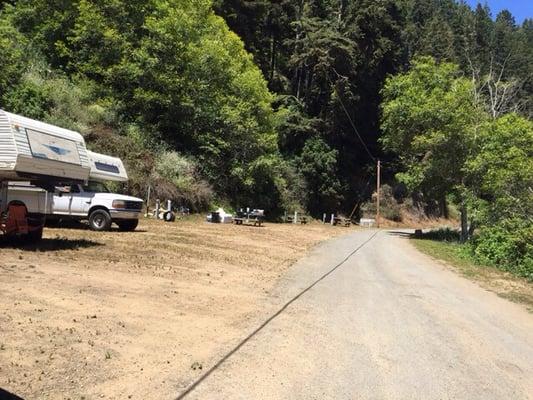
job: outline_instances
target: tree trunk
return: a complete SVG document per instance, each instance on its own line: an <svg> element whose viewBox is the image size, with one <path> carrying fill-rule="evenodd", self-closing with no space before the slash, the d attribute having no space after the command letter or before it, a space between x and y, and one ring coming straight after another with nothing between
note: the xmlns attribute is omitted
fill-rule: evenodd
<svg viewBox="0 0 533 400"><path fill-rule="evenodd" d="M448 207L446 197L444 196L443 195L439 201L440 215L440 216L445 218L446 219L450 218L449 217Z"/></svg>
<svg viewBox="0 0 533 400"><path fill-rule="evenodd" d="M461 243L465 243L468 239L468 234L469 236L468 229L468 219L467 210L466 206L464 202L462 202L460 211L461 215Z"/></svg>
<svg viewBox="0 0 533 400"><path fill-rule="evenodd" d="M273 80L275 68L276 56L276 41L273 34L271 36L271 52L270 65L269 82L271 83Z"/></svg>
<svg viewBox="0 0 533 400"><path fill-rule="evenodd" d="M472 221L471 220L470 225L468 231L468 237L471 238L472 238L476 227L476 224Z"/></svg>

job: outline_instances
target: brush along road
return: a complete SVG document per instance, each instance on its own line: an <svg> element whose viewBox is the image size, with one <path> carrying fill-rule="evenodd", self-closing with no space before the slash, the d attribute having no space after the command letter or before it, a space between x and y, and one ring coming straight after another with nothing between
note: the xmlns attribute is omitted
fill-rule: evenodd
<svg viewBox="0 0 533 400"><path fill-rule="evenodd" d="M337 269L291 304L200 383L187 395L187 399L487 399L533 399L533 316L522 308L482 289L414 250L400 234L381 231ZM321 245L307 258L298 263L273 297L281 306L315 282L371 236L371 231L360 231Z"/></svg>

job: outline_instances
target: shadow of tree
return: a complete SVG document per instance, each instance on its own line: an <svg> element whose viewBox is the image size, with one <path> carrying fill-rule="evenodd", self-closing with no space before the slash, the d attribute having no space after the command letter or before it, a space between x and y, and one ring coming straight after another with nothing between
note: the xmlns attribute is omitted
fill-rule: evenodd
<svg viewBox="0 0 533 400"><path fill-rule="evenodd" d="M1 388L0 389L0 400L24 400L23 398L5 390Z"/></svg>
<svg viewBox="0 0 533 400"><path fill-rule="evenodd" d="M414 234L410 232L402 231L387 231L387 234L404 238L409 238L414 237Z"/></svg>
<svg viewBox="0 0 533 400"><path fill-rule="evenodd" d="M45 224L46 228L51 229L68 229L85 230L89 230L89 224L74 220L51 220L47 219Z"/></svg>
<svg viewBox="0 0 533 400"><path fill-rule="evenodd" d="M427 232L422 232L420 235L414 236L418 239L437 241L452 242L460 242L461 235L459 230L452 229L448 228L442 228L438 229L431 230Z"/></svg>
<svg viewBox="0 0 533 400"><path fill-rule="evenodd" d="M64 250L73 250L77 249L104 246L104 244L90 240L80 239L56 238L45 238L37 242L31 243L24 243L23 241L12 238L4 238L6 237L0 239L0 248L9 248L29 251L42 252Z"/></svg>
<svg viewBox="0 0 533 400"><path fill-rule="evenodd" d="M87 223L77 221L73 220L63 220L61 221L47 221L45 225L47 229L54 230L60 229L73 230L78 230L91 231ZM138 229L133 230L135 231L123 231L113 225L108 232L121 233L139 233L146 232L146 230Z"/></svg>

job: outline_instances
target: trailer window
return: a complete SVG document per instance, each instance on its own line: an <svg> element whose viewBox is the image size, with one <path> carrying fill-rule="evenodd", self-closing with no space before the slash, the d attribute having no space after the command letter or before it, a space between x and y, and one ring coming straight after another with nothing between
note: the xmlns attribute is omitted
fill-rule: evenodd
<svg viewBox="0 0 533 400"><path fill-rule="evenodd" d="M95 164L96 169L101 171L108 172L116 174L120 174L120 171L118 166L111 164L96 161Z"/></svg>

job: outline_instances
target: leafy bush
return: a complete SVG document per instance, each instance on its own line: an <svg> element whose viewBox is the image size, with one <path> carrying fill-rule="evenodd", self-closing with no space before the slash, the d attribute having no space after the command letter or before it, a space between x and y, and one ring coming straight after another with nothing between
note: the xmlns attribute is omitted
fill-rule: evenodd
<svg viewBox="0 0 533 400"><path fill-rule="evenodd" d="M7 98L6 93L10 88L18 82L25 69L25 63L27 60L27 41L13 25L8 19L3 19L0 23L0 104L1 107Z"/></svg>
<svg viewBox="0 0 533 400"><path fill-rule="evenodd" d="M72 80L63 74L48 71L44 61L40 60L21 76L19 82L7 90L3 106L10 111L31 118L44 121L64 128L73 130L85 135L89 133L95 125L102 124L112 126L118 119L115 112L116 106L112 101L97 98L94 85L87 80L79 78Z"/></svg>
<svg viewBox="0 0 533 400"><path fill-rule="evenodd" d="M180 205L189 207L196 211L200 211L208 208L213 199L213 192L208 183L200 178L198 173L198 169L193 160L182 155L176 152L163 152L157 157L152 175L151 180L154 185L154 192L155 196L161 199L170 199Z"/></svg>
<svg viewBox="0 0 533 400"><path fill-rule="evenodd" d="M381 216L391 221L400 222L402 221L401 206L395 198L393 194L393 190L391 186L385 184L381 187L380 196L380 208ZM376 207L377 193L373 193L371 201L365 202L361 208L364 217L374 217L377 211Z"/></svg>
<svg viewBox="0 0 533 400"><path fill-rule="evenodd" d="M480 262L489 264L527 278L533 281L533 223L526 221L513 219L494 226L481 229L479 233L474 239L471 244L472 251L476 259Z"/></svg>

